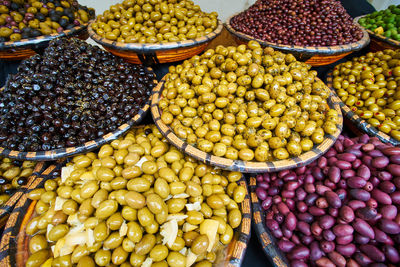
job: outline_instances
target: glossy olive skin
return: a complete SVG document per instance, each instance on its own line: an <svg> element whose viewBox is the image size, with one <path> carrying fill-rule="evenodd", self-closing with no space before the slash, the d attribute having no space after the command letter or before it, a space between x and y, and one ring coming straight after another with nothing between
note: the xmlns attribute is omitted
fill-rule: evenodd
<svg viewBox="0 0 400 267"><path fill-rule="evenodd" d="M322 143L326 134L338 134L337 127L340 122L338 112L327 104L330 91L316 76L316 72L310 70L310 66L297 61L292 55L287 55L269 48L263 50L257 42L252 41L247 45L241 45L237 47L228 47L220 46L206 51L203 55L194 57L177 66L170 67L158 105L161 112L161 121L170 127L177 136L202 151L216 156L235 160L263 162L286 159L297 156L309 150L309 140L312 147ZM307 144L303 146L298 144L304 140Z"/></svg>
<svg viewBox="0 0 400 267"><path fill-rule="evenodd" d="M37 200L40 209L27 224L26 232L30 237L29 244L30 266L40 266L45 261L55 266L141 266L149 256L159 265L186 266L186 256L180 253L184 248L190 249L198 255L205 255L203 260L211 264L215 259L216 249L221 249L232 241L234 230L239 226L242 217L239 204L243 202L247 192L245 187L238 184L242 177L241 172L227 172L213 168L186 156L168 144L154 124L129 131L126 135L104 146L96 153L92 152L74 158L67 164L63 178L57 177L45 183L44 188L38 188L30 192L28 196L31 200ZM177 229L175 240L168 238ZM131 175L133 166L138 168L135 175ZM72 246L68 244L77 240L80 244ZM112 180L109 175L111 169L115 176ZM147 161L146 165L131 165ZM85 241L90 233L90 243ZM68 174L68 167L75 170ZM62 251L67 251L66 255L60 255ZM48 255L51 246L53 253ZM211 244L213 239L217 244ZM206 251L212 246L212 251Z"/></svg>
<svg viewBox="0 0 400 267"><path fill-rule="evenodd" d="M332 73L333 77L332 85L336 90L338 95L347 106L356 114L377 129L389 135L395 139L400 140L399 130L400 128L400 95L396 90L400 84L399 79L400 75L399 58L399 52L392 50L385 50L374 53L371 52L367 54L336 66Z"/></svg>

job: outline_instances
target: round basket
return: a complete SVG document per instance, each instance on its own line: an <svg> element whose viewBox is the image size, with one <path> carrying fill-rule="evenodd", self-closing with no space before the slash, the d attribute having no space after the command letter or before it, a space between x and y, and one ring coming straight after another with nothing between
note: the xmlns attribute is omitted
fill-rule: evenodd
<svg viewBox="0 0 400 267"><path fill-rule="evenodd" d="M57 159L64 158L79 154L85 153L93 150L97 148L118 138L127 131L133 126L139 124L146 115L149 110L152 96L150 98L132 119L120 126L114 131L110 133L106 134L99 138L74 147L69 147L46 151L30 152L26 152L11 150L6 148L0 147L0 155L5 157L22 160L43 161L52 161ZM152 83L157 84L156 79Z"/></svg>
<svg viewBox="0 0 400 267"><path fill-rule="evenodd" d="M256 177L250 177L250 187L252 207L253 219L253 226L257 235L258 240L261 244L263 252L264 252L274 267L289 267L289 264L284 254L280 250L277 245L276 239L265 226L265 215L262 213L264 212L261 206L258 198L255 192L256 188Z"/></svg>
<svg viewBox="0 0 400 267"><path fill-rule="evenodd" d="M183 41L151 44L131 43L123 43L109 40L100 36L92 29L91 23L88 28L89 36L96 42L104 47L108 51L119 57L123 58L128 62L137 64L154 65L162 63L175 62L190 58L202 52L212 40L220 34L223 28L222 22L218 20L218 26L214 31L204 36L193 39Z"/></svg>
<svg viewBox="0 0 400 267"><path fill-rule="evenodd" d="M90 22L85 24L71 28L60 33L56 33L49 35L40 36L35 38L23 39L19 41L14 42L10 41L0 43L0 59L7 60L21 60L29 57L35 55L37 50L41 49L46 47L51 40L60 37L77 37L83 40L88 39L89 35L88 36L87 28Z"/></svg>
<svg viewBox="0 0 400 267"><path fill-rule="evenodd" d="M240 32L236 30L231 26L230 22L233 17L237 15L230 16L224 25L227 30L233 35L238 43L246 43L249 41L254 40L260 43L264 47L271 47L277 50L284 52L293 54L298 60L303 61L313 66L319 66L328 65L337 61L343 58L353 52L360 50L366 46L369 42L369 38L368 34L364 29L360 27L363 33L362 39L354 43L344 45L317 47L306 46L284 45L276 44L251 37L252 36Z"/></svg>
<svg viewBox="0 0 400 267"><path fill-rule="evenodd" d="M382 142L389 143L395 146L400 146L400 141L379 130L368 123L363 119L356 114L338 97L338 103L345 117L362 132L367 134L371 136L375 136L379 138ZM336 95L333 86L333 82L332 71L330 71L327 76L326 80L327 86L331 88L332 93Z"/></svg>
<svg viewBox="0 0 400 267"><path fill-rule="evenodd" d="M371 39L370 46L370 50L374 52L383 50L388 49L393 49L391 50L399 49L400 47L400 41L397 41L379 34L377 34L372 31L368 29L365 29L366 31L370 36L370 41ZM359 25L358 23L359 19L366 16L365 14L364 16L360 16L355 18L354 21L355 22ZM361 25L359 26L364 29Z"/></svg>
<svg viewBox="0 0 400 267"><path fill-rule="evenodd" d="M25 192L30 185L36 178L44 169L46 165L44 162L38 162L35 167L33 171L26 184L14 192L7 202L4 205L0 206L0 228L4 226L8 218L14 207L17 202Z"/></svg>
<svg viewBox="0 0 400 267"><path fill-rule="evenodd" d="M29 256L28 250L29 237L25 232L25 227L34 214L35 206L37 201L33 201L27 198L27 194L24 194L18 202L8 220L0 244L0 266L24 266ZM243 260L247 245L250 239L251 229L251 217L250 198L247 185L244 177L237 182L242 186L246 187L247 193L245 199L240 206L242 213L242 223L235 231L232 241L221 251L217 255L217 260L216 265L221 266L240 267ZM60 170L62 164L50 165L42 174L41 173L29 187L29 191L43 186L46 179L51 179L53 176L52 172Z"/></svg>
<svg viewBox="0 0 400 267"><path fill-rule="evenodd" d="M334 108L339 113L339 122L337 126L337 131L332 135L326 135L323 142L309 151L297 157L269 162L262 162L235 160L216 156L205 152L189 144L177 136L170 127L163 123L161 119L161 111L158 106L159 101L162 97L162 91L164 87L165 76L154 89L153 92L151 106L151 113L157 127L167 140L181 151L198 160L217 167L227 170L249 173L272 172L299 167L306 165L317 159L329 149L335 142L342 130L343 124L343 119L338 102L340 101L334 94L328 99L330 107Z"/></svg>

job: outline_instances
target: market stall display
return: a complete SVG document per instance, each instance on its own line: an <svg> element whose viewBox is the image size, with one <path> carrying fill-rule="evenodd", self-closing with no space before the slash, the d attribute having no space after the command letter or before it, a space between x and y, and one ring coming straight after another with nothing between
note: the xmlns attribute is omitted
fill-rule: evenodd
<svg viewBox="0 0 400 267"><path fill-rule="evenodd" d="M170 67L170 72L156 88L153 94L151 111L156 124L169 141L183 151L197 159L222 168L247 172L272 171L304 165L317 158L332 145L342 129L342 119L340 109L334 96L330 96L330 90L316 75L316 71L310 71L310 66L297 61L293 55L275 51L271 48L263 50L257 42L251 41L248 46L228 47L219 46L214 50L210 49L200 56L196 56L180 65Z"/></svg>
<svg viewBox="0 0 400 267"><path fill-rule="evenodd" d="M286 255L286 264L293 266L308 266L312 263L318 266L367 266L380 263L398 265L400 261L398 246L399 242L400 224L398 211L400 202L399 179L399 163L400 149L383 143L376 137L363 136L351 139L340 135L334 146L323 156L311 164L291 171L287 170L275 173L266 173L253 178L251 189L255 195L252 200L255 211L263 211L254 216L263 227L256 227L258 234L270 242Z"/></svg>
<svg viewBox="0 0 400 267"><path fill-rule="evenodd" d="M1 27L0 32L0 59L13 60L19 60L27 58L36 54L36 50L44 48L48 45L49 41L58 37L65 37L76 36L83 39L88 39L87 28L90 19L93 19L95 14L94 9L79 5L76 0L60 1L37 0L35 1L2 1L0 4L0 23Z"/></svg>
<svg viewBox="0 0 400 267"><path fill-rule="evenodd" d="M189 58L202 52L211 40L221 33L223 27L221 22L217 19L218 14L216 12L208 13L201 11L200 7L192 2L187 0L171 1L146 1L137 2L129 0L124 0L123 2L112 6L101 15L89 26L89 33L92 39L101 45L110 52L133 63L143 63L149 65L183 60Z"/></svg>
<svg viewBox="0 0 400 267"><path fill-rule="evenodd" d="M358 17L354 20L364 27L371 36L371 51L377 51L387 49L396 49L400 48L400 6L391 5L387 9L375 12L364 16Z"/></svg>
<svg viewBox="0 0 400 267"><path fill-rule="evenodd" d="M19 199L36 177L36 175L43 171L45 166L44 162L40 162L38 163L30 161L18 161L7 158L2 158L0 165L0 186L1 184L0 193L0 227L4 226L14 206Z"/></svg>
<svg viewBox="0 0 400 267"><path fill-rule="evenodd" d="M394 145L400 145L400 133L399 129L400 123L400 96L398 91L400 72L400 50L386 50L374 53L370 52L363 56L354 58L350 61L337 65L328 76L328 86L333 87L342 101L340 104L346 117L353 122L360 130L373 136L377 136L384 142L388 142Z"/></svg>
<svg viewBox="0 0 400 267"><path fill-rule="evenodd" d="M129 64L96 46L92 46L80 40L63 38L51 41L49 46L43 55L36 55L26 60L19 66L18 73L10 76L0 96L1 107L0 114L0 136L1 154L12 158L36 160L52 160L92 150L116 138L125 132L134 124L140 122L149 107L151 90L156 83L153 71L142 66Z"/></svg>
<svg viewBox="0 0 400 267"><path fill-rule="evenodd" d="M255 40L265 47L271 47L278 50L294 54L298 59L314 66L327 65L333 63L351 53L363 49L369 42L369 37L366 31L352 22L351 18L343 7L340 2L335 0L315 1L304 1L300 2L287 0L283 1L277 0L269 1L263 0L259 0L248 9L238 14L231 16L224 25L241 43Z"/></svg>
<svg viewBox="0 0 400 267"><path fill-rule="evenodd" d="M2 251L7 256L3 258L2 264L34 266L64 264L82 266L91 266L95 264L102 266L112 263L117 265L148 266L166 266L167 262L171 266L211 266L211 262L233 266L239 266L249 238L251 221L250 202L245 180L240 172L224 172L198 162L183 154L168 144L154 125L131 129L126 136L101 147L98 152L77 156L61 170L61 176L54 179L43 179L18 203L18 207L6 226L8 235L3 236L1 243ZM23 230L19 235L12 234ZM46 234L40 229L47 229ZM52 172L48 171L44 173L48 175Z"/></svg>

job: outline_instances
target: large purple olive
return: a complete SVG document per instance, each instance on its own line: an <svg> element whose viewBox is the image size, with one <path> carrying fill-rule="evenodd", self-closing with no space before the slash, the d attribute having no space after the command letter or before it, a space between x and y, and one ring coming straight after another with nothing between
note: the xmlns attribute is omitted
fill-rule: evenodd
<svg viewBox="0 0 400 267"><path fill-rule="evenodd" d="M362 188L366 185L367 181L366 180L362 178L357 176L354 176L347 179L347 184L349 188L353 188L357 189Z"/></svg>
<svg viewBox="0 0 400 267"><path fill-rule="evenodd" d="M377 262L384 262L385 260L385 256L383 252L381 251L375 246L367 244L360 246L360 250L364 253L369 256L369 258Z"/></svg>
<svg viewBox="0 0 400 267"><path fill-rule="evenodd" d="M310 254L310 250L306 247L304 246L298 246L294 247L289 255L288 255L290 259L299 260L303 260L308 258Z"/></svg>
<svg viewBox="0 0 400 267"><path fill-rule="evenodd" d="M399 251L397 249L390 245L385 245L383 248L383 252L386 257L386 259L392 263L398 263L400 262L400 258Z"/></svg>
<svg viewBox="0 0 400 267"><path fill-rule="evenodd" d="M335 235L339 237L344 236L350 235L354 232L354 228L351 225L341 224L333 227L333 231Z"/></svg>
<svg viewBox="0 0 400 267"><path fill-rule="evenodd" d="M363 164L363 165L360 166L357 170L357 176L364 178L366 180L368 180L369 179L371 175L371 171L370 170L367 166Z"/></svg>
<svg viewBox="0 0 400 267"><path fill-rule="evenodd" d="M278 246L280 250L286 253L291 251L295 246L296 245L292 242L287 240L281 240L278 242Z"/></svg>
<svg viewBox="0 0 400 267"><path fill-rule="evenodd" d="M336 245L336 251L342 255L347 257L351 257L355 252L356 250L356 246L353 244L349 244L345 245Z"/></svg>
<svg viewBox="0 0 400 267"><path fill-rule="evenodd" d="M336 208L340 208L342 204L342 202L339 197L335 192L331 191L326 191L324 195L328 202L331 207Z"/></svg>
<svg viewBox="0 0 400 267"><path fill-rule="evenodd" d="M394 176L400 176L400 165L396 164L390 164L387 166L387 170Z"/></svg>
<svg viewBox="0 0 400 267"><path fill-rule="evenodd" d="M365 221L359 218L357 218L353 221L352 225L354 229L355 230L362 235L363 235L371 239L374 239L374 232L371 226Z"/></svg>
<svg viewBox="0 0 400 267"><path fill-rule="evenodd" d="M391 220L385 219L383 218L379 220L378 225L380 229L384 232L388 234L399 234L400 232L400 225Z"/></svg>
<svg viewBox="0 0 400 267"><path fill-rule="evenodd" d="M352 208L348 206L342 206L339 213L340 214L340 218L344 221L348 223L352 222L353 221L355 217L354 212Z"/></svg>
<svg viewBox="0 0 400 267"><path fill-rule="evenodd" d="M397 210L396 206L392 205L383 205L379 210L379 211L382 215L382 218L390 220L394 220L396 218L397 214Z"/></svg>
<svg viewBox="0 0 400 267"><path fill-rule="evenodd" d="M315 241L310 244L310 260L315 261L319 259L323 256L323 253L319 246L319 243L316 241Z"/></svg>

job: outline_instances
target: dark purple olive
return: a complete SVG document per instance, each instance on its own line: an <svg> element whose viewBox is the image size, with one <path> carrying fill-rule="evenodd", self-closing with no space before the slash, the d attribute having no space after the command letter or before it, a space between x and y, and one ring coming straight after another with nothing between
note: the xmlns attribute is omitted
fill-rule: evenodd
<svg viewBox="0 0 400 267"><path fill-rule="evenodd" d="M314 193L312 193L308 195L307 196L304 200L304 202L307 204L305 205L312 206L313 206L318 197L318 195Z"/></svg>
<svg viewBox="0 0 400 267"><path fill-rule="evenodd" d="M383 250L384 256L385 254L386 259L392 263L399 263L400 261L400 256L398 250L394 248L395 247L389 245L385 245L382 250Z"/></svg>
<svg viewBox="0 0 400 267"><path fill-rule="evenodd" d="M302 201L304 200L307 195L307 193L304 189L300 187L301 188L297 188L296 191L296 196L297 200Z"/></svg>
<svg viewBox="0 0 400 267"><path fill-rule="evenodd" d="M335 156L339 159L337 160L340 160L348 162L354 162L352 161L356 160L356 156L354 154L350 153L340 153L342 154L337 154L337 156Z"/></svg>
<svg viewBox="0 0 400 267"><path fill-rule="evenodd" d="M382 218L383 219L380 219L378 223L378 227L384 232L388 234L399 234L400 232L400 225L399 225L396 223L394 221Z"/></svg>
<svg viewBox="0 0 400 267"><path fill-rule="evenodd" d="M320 247L323 252L325 253L329 253L333 251L334 251L335 247L335 243L331 241L322 240L320 243Z"/></svg>
<svg viewBox="0 0 400 267"><path fill-rule="evenodd" d="M297 213L296 215L298 219L298 220L303 221L309 223L311 223L313 221L313 217L310 213L304 212L306 213Z"/></svg>
<svg viewBox="0 0 400 267"><path fill-rule="evenodd" d="M361 189L351 189L349 192L351 197L357 200L359 200L364 201L364 202L369 200L371 196L371 195L368 191Z"/></svg>
<svg viewBox="0 0 400 267"><path fill-rule="evenodd" d="M270 187L269 183L262 181L264 182L257 183L258 187L263 189L266 190Z"/></svg>
<svg viewBox="0 0 400 267"><path fill-rule="evenodd" d="M262 201L261 206L264 210L267 210L271 207L272 203L272 197L268 196L265 200Z"/></svg>
<svg viewBox="0 0 400 267"><path fill-rule="evenodd" d="M292 231L296 228L297 220L296 216L291 212L289 212L286 216L284 224L286 228L290 230L291 231Z"/></svg>
<svg viewBox="0 0 400 267"><path fill-rule="evenodd" d="M341 178L342 178L346 179L351 177L356 176L356 172L352 169L348 170L345 170L341 171Z"/></svg>
<svg viewBox="0 0 400 267"><path fill-rule="evenodd" d="M375 239L378 242L390 245L393 245L393 240L385 233L376 227L374 227Z"/></svg>
<svg viewBox="0 0 400 267"><path fill-rule="evenodd" d="M319 226L324 230L329 229L335 224L335 220L332 216L328 215L323 215L325 216L320 217L318 221Z"/></svg>
<svg viewBox="0 0 400 267"><path fill-rule="evenodd" d="M350 201L346 204L354 210L361 208L366 207L366 206L365 202L358 200L352 200Z"/></svg>
<svg viewBox="0 0 400 267"><path fill-rule="evenodd" d="M290 239L292 237L293 233L294 232L286 228L284 224L282 227L282 233L285 238Z"/></svg>
<svg viewBox="0 0 400 267"><path fill-rule="evenodd" d="M353 229L362 235L363 235L371 239L374 239L374 232L371 226L365 221L359 218L357 218L353 221L352 226L355 228Z"/></svg>
<svg viewBox="0 0 400 267"><path fill-rule="evenodd" d="M336 244L341 245L346 245L352 242L353 240L353 234L351 235L344 236L338 237L337 236L335 240Z"/></svg>
<svg viewBox="0 0 400 267"><path fill-rule="evenodd" d="M392 203L392 201L389 195L386 193L382 191L377 188L376 188L371 191L371 196L379 203L386 205L391 205Z"/></svg>
<svg viewBox="0 0 400 267"><path fill-rule="evenodd" d="M390 195L393 204L400 205L400 191L395 191L397 192L394 192L391 194Z"/></svg>
<svg viewBox="0 0 400 267"><path fill-rule="evenodd" d="M285 203L281 202L277 204L277 207L280 213L286 216L290 211L288 207Z"/></svg>
<svg viewBox="0 0 400 267"><path fill-rule="evenodd" d="M367 237L357 233L354 235L354 239L355 243L360 244L368 244L370 242L370 238Z"/></svg>
<svg viewBox="0 0 400 267"><path fill-rule="evenodd" d="M357 262L359 264L362 266L370 266L368 265L374 262L368 257L368 256L363 253L359 252L357 252L353 254L353 257Z"/></svg>
<svg viewBox="0 0 400 267"><path fill-rule="evenodd" d="M387 170L394 176L400 176L400 165L394 164L389 164L386 169Z"/></svg>
<svg viewBox="0 0 400 267"><path fill-rule="evenodd" d="M392 205L383 205L379 210L379 211L382 215L382 218L390 220L394 220L396 218L397 214L397 210L396 206Z"/></svg>
<svg viewBox="0 0 400 267"><path fill-rule="evenodd" d="M256 192L257 197L262 201L266 199L267 197L268 196L266 191L262 188L258 187L255 192Z"/></svg>
<svg viewBox="0 0 400 267"><path fill-rule="evenodd" d="M368 152L367 155L368 155L375 159L381 157L385 155L380 151L375 149L373 150ZM374 167L377 168L379 167Z"/></svg>
<svg viewBox="0 0 400 267"><path fill-rule="evenodd" d="M389 147L387 148L386 148L382 150L383 154L387 155L388 156L400 156L400 148L396 147Z"/></svg>
<svg viewBox="0 0 400 267"><path fill-rule="evenodd" d="M309 224L303 221L299 221L296 226L298 231L299 231L305 235L311 235L311 231L310 226Z"/></svg>
<svg viewBox="0 0 400 267"><path fill-rule="evenodd" d="M373 260L377 262L384 262L385 260L385 256L383 252L381 251L375 246L367 244L363 245L359 245L361 246L359 247L362 252L369 256L370 259Z"/></svg>
<svg viewBox="0 0 400 267"><path fill-rule="evenodd" d="M356 216L361 219L364 220L372 220L376 218L377 214L377 210L374 208L369 207L365 207L356 210Z"/></svg>
<svg viewBox="0 0 400 267"><path fill-rule="evenodd" d="M331 251L333 252L328 253L328 256L331 261L337 266L341 267L345 267L346 265L346 259L339 253L335 251Z"/></svg>
<svg viewBox="0 0 400 267"><path fill-rule="evenodd" d="M328 212L330 213L328 214L334 217L338 217L339 213L339 209L335 208L331 208L333 207L329 208Z"/></svg>
<svg viewBox="0 0 400 267"><path fill-rule="evenodd" d="M350 153L354 155L359 158L362 157L363 153L362 155L362 152L358 149L350 148L352 149L347 149L346 152L349 153Z"/></svg>
<svg viewBox="0 0 400 267"><path fill-rule="evenodd" d="M315 261L319 259L323 256L323 253L319 246L319 243L315 241L310 244L310 260Z"/></svg>
<svg viewBox="0 0 400 267"><path fill-rule="evenodd" d="M354 231L353 227L350 225L341 224L333 227L333 231L335 235L341 237L339 236L344 236L351 235Z"/></svg>
<svg viewBox="0 0 400 267"><path fill-rule="evenodd" d="M344 221L348 223L352 222L353 221L355 216L352 208L348 206L342 206L339 213L340 214L340 218Z"/></svg>
<svg viewBox="0 0 400 267"><path fill-rule="evenodd" d="M353 169L357 169L361 166L362 162L360 159L356 159L356 160L352 162L352 167Z"/></svg>
<svg viewBox="0 0 400 267"><path fill-rule="evenodd" d="M347 257L351 257L355 252L356 250L356 246L353 244L349 244L345 245L336 245L336 251L342 255Z"/></svg>
<svg viewBox="0 0 400 267"><path fill-rule="evenodd" d="M341 172L339 168L335 166L333 166L329 168L328 172L328 176L331 181L335 183L337 183L340 179L340 175L341 177L340 172Z"/></svg>
<svg viewBox="0 0 400 267"><path fill-rule="evenodd" d="M393 193L396 189L396 187L392 182L388 181L384 181L379 184L379 188L384 192L388 194L389 194Z"/></svg>
<svg viewBox="0 0 400 267"><path fill-rule="evenodd" d="M317 162L318 167L322 169L326 167L327 165L327 159L323 156L318 159L318 164Z"/></svg>
<svg viewBox="0 0 400 267"><path fill-rule="evenodd" d="M310 250L307 247L303 246L297 246L293 248L291 252L288 256L290 259L299 260L303 260L308 258L310 254Z"/></svg>
<svg viewBox="0 0 400 267"><path fill-rule="evenodd" d="M347 179L347 183L348 187L357 189L362 188L366 185L367 181L364 179L360 177L355 176Z"/></svg>
<svg viewBox="0 0 400 267"><path fill-rule="evenodd" d="M281 240L278 242L278 246L280 250L286 253L291 251L295 246L295 244L290 241L286 240Z"/></svg>
<svg viewBox="0 0 400 267"><path fill-rule="evenodd" d="M297 202L296 207L298 211L302 213L307 211L308 207L303 201L299 201L301 202Z"/></svg>
<svg viewBox="0 0 400 267"><path fill-rule="evenodd" d="M392 177L391 173L390 173L386 171L379 171L377 176L378 176L379 179L385 181L391 180L392 178Z"/></svg>
<svg viewBox="0 0 400 267"><path fill-rule="evenodd" d="M326 214L326 211L323 209L319 208L315 206L310 206L312 207L309 207L308 211L311 215L316 216L321 216Z"/></svg>
<svg viewBox="0 0 400 267"><path fill-rule="evenodd" d="M370 170L367 166L363 164L363 165L360 166L357 170L357 176L364 178L366 180L368 180L369 179L371 175L371 171Z"/></svg>
<svg viewBox="0 0 400 267"><path fill-rule="evenodd" d="M335 240L336 236L333 232L334 231L328 230L324 230L322 233L323 238L328 241L331 241Z"/></svg>
<svg viewBox="0 0 400 267"><path fill-rule="evenodd" d="M339 169L344 170L348 170L352 168L352 167L351 163L343 160L339 160L335 162L335 167L336 165Z"/></svg>
<svg viewBox="0 0 400 267"><path fill-rule="evenodd" d="M270 220L266 220L266 225L271 231L275 231L275 230L279 229L279 225L278 222L274 221L276 220L268 219Z"/></svg>
<svg viewBox="0 0 400 267"><path fill-rule="evenodd" d="M390 162L394 164L400 164L400 155L394 155L390 156Z"/></svg>
<svg viewBox="0 0 400 267"><path fill-rule="evenodd" d="M328 202L331 207L336 208L340 208L342 204L342 203L339 197L335 192L331 191L326 191L324 195Z"/></svg>

